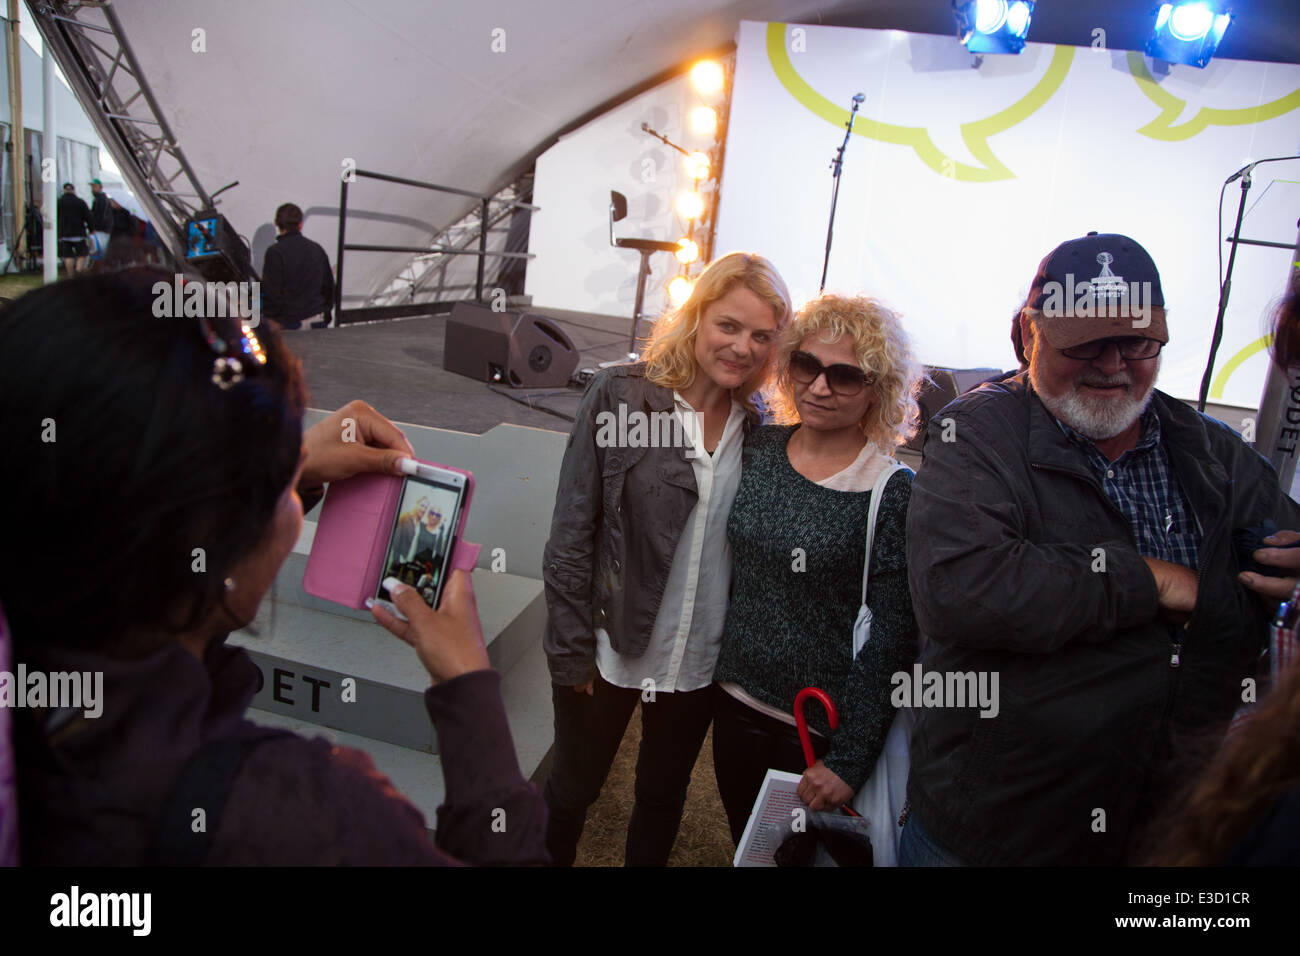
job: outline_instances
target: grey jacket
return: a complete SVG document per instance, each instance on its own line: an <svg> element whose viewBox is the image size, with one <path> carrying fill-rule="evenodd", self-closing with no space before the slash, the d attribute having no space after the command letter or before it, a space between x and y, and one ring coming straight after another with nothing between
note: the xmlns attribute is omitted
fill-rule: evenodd
<svg viewBox="0 0 1300 956"><path fill-rule="evenodd" d="M680 536L699 497L692 466L683 447L630 447L619 435L614 442L601 441L599 413L610 412L617 420L621 404L630 413L670 415L674 404L672 391L647 381L644 363L603 369L591 381L580 405L562 464L550 536L545 549L543 574L548 612L544 643L553 682L572 687L595 677L595 628L604 628L615 651L633 658L643 655L648 644ZM757 418L746 417L746 434Z"/></svg>
<svg viewBox="0 0 1300 956"><path fill-rule="evenodd" d="M1169 806L1171 791L1188 776L1170 772L1177 742L1222 732L1267 642L1268 607L1238 581L1232 533L1271 518L1284 528L1300 528L1300 508L1280 490L1272 467L1226 427L1157 391L1153 397L1171 467L1202 528L1197 604L1185 629L1165 623L1159 615L1155 579L1139 555L1128 522L1096 480L1082 451L1071 444L1022 375L965 394L936 415L913 489L908 521L908 566L916 616L924 639L923 671L998 673L1000 709L996 717L981 717L977 708L922 707L913 736L908 794L913 813L938 844L966 862L977 864L1115 864L1141 854L1148 824Z"/></svg>

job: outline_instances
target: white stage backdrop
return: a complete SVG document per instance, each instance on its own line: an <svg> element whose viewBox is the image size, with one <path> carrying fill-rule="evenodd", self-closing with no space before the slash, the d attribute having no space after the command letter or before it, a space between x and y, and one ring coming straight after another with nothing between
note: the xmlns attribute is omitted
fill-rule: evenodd
<svg viewBox="0 0 1300 956"><path fill-rule="evenodd" d="M1295 154L1300 146L1300 66L1214 59L1205 70L1176 65L1153 80L1150 60L1136 53L1030 43L1020 56L988 56L977 70L955 38L882 31L744 22L740 28L716 252L751 248L773 258L799 300L817 293L832 189L828 164L840 142L854 93L866 94L847 149L827 289L876 295L900 310L925 362L948 366L1014 366L1008 331L1040 259L1059 242L1094 230L1129 234L1148 248L1160 270L1171 331L1158 386L1179 398L1196 397L1218 302L1216 216L1220 184L1249 160ZM1262 335L1295 257L1283 249L1241 246L1211 400L1254 408L1258 403L1267 362ZM1300 207L1300 161L1257 168L1242 236L1294 244ZM1223 229L1230 236L1240 195L1238 183L1224 193Z"/></svg>
<svg viewBox="0 0 1300 956"><path fill-rule="evenodd" d="M528 263L525 291L533 297L533 309L544 312L547 307L627 317L630 331L640 259L637 251L611 247L609 223L610 190L616 190L628 197L628 217L615 225L615 236L675 241L685 235L686 223L673 208L676 195L692 186L680 155L640 128L644 122L689 150L708 150L713 138L692 132L687 121L691 108L702 102L683 75L645 92L565 136L536 161L533 202L541 208L532 217L528 250L537 257ZM657 253L651 258L643 314L657 316L667 307L666 284L680 267L672 253ZM642 323L643 335L650 324Z"/></svg>

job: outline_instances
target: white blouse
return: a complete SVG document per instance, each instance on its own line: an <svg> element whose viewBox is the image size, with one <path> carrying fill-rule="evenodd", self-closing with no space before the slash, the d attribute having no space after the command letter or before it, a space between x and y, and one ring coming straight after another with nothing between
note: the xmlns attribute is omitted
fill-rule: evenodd
<svg viewBox="0 0 1300 956"><path fill-rule="evenodd" d="M711 456L704 447L701 429L693 426L695 409L676 391L673 415L682 421L684 435L693 440L695 453L691 461L698 493L697 502L689 514L677 546L647 649L641 657L629 658L615 652L604 629L596 629L596 662L602 678L617 686L658 692L691 691L709 687L719 651L730 591L731 553L727 537L727 522L740 481L745 412L742 406L734 401L720 441Z"/></svg>

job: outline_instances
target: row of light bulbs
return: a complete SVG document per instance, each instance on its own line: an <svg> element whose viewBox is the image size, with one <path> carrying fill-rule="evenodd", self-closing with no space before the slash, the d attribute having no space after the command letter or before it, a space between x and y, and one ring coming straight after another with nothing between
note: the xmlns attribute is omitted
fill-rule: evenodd
<svg viewBox="0 0 1300 956"><path fill-rule="evenodd" d="M697 187L683 192L677 197L675 208L679 216L689 221L697 220L704 214L705 203L698 191L698 183L712 175L712 166L710 156L702 151L695 151L684 158L686 173ZM706 60L695 63L690 72L690 82L697 93L706 98L714 97L722 91L725 85L725 74L721 65L714 61ZM711 106L702 104L692 109L689 115L690 128L696 134L716 137L719 127L718 112ZM694 282L685 275L677 275L668 284L669 299L675 307L689 298ZM688 235L678 240L675 257L685 267L698 260L702 251L698 244Z"/></svg>

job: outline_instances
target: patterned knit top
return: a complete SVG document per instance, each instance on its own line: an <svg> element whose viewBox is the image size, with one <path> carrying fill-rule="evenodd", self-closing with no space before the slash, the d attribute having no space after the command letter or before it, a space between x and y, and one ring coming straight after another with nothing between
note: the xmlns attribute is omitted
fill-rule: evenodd
<svg viewBox="0 0 1300 956"><path fill-rule="evenodd" d="M852 655L853 628L860 605L866 529L871 493L827 489L804 477L788 462L787 445L796 425L773 425L753 430L744 450L741 484L729 518L728 535L733 555L732 595L714 680L738 683L750 696L789 713L798 690L811 685L828 692L839 713L839 728L831 733L820 705L808 705L809 725L828 737L832 745L823 763L856 792L872 771L896 712L890 703L892 674L909 669L918 656L918 633L908 585L905 531L913 472L901 469L887 481L878 514L867 600L874 616L870 639L855 661Z"/></svg>

